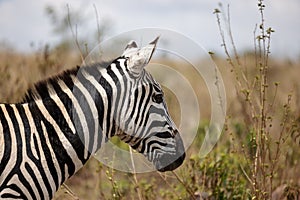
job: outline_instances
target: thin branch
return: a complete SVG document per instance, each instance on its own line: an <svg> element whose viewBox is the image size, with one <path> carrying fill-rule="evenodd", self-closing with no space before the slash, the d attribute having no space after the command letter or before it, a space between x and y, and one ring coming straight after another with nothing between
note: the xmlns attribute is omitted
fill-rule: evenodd
<svg viewBox="0 0 300 200"><path fill-rule="evenodd" d="M70 30L71 30L72 36L75 40L75 43L80 53L81 61L82 59L83 64L85 64L84 56L82 55L84 55L80 47L80 46L77 35L77 26L76 24L75 31L76 32L74 32L71 21L70 10L69 4L67 4L68 18L68 22Z"/></svg>
<svg viewBox="0 0 300 200"><path fill-rule="evenodd" d="M252 187L253 187L253 183L251 179L248 175L244 169L241 164L239 165L243 173L246 178L250 183ZM253 189L254 189L255 188L253 188Z"/></svg>
<svg viewBox="0 0 300 200"><path fill-rule="evenodd" d="M175 173L177 172L172 171L171 172L176 178L184 187L186 190L190 195L193 200L196 200L196 198L194 194L191 190L189 186L185 184L183 180L179 179L181 178Z"/></svg>
<svg viewBox="0 0 300 200"><path fill-rule="evenodd" d="M171 187L171 189L177 197L179 199L181 199L181 197L177 194L175 190L172 186L166 179L166 178L163 177L162 173L161 173L157 171L156 171L161 178L169 187L170 189ZM166 175L165 173L164 175Z"/></svg>
<svg viewBox="0 0 300 200"><path fill-rule="evenodd" d="M95 4L93 4L94 9L96 17L97 29L97 37L98 45L101 41L101 33L100 28L99 17L97 8Z"/></svg>
<svg viewBox="0 0 300 200"><path fill-rule="evenodd" d="M227 8L227 18L228 28L227 28L231 43L235 57L236 60L238 65L241 66L240 58L239 57L236 47L233 37L231 25L230 14L230 7L228 3Z"/></svg>
<svg viewBox="0 0 300 200"><path fill-rule="evenodd" d="M141 192L139 188L137 177L135 171L136 173L135 164L133 158L133 154L132 149L133 148L129 147L130 156L131 162L132 163L133 173L132 173L133 175L134 183L136 187L134 188L136 188L139 200L143 200Z"/></svg>
<svg viewBox="0 0 300 200"><path fill-rule="evenodd" d="M64 183L62 184L65 189L68 195L69 194L73 199L78 200L79 200L79 198L68 186Z"/></svg>
<svg viewBox="0 0 300 200"><path fill-rule="evenodd" d="M218 24L219 31L221 38L222 42L221 46L223 46L225 53L227 57L227 59L229 63L233 69L234 72L235 66L232 59L230 54L227 48L226 43L225 37L221 24L221 20L219 14L220 11L216 10L215 12L217 20L217 24Z"/></svg>

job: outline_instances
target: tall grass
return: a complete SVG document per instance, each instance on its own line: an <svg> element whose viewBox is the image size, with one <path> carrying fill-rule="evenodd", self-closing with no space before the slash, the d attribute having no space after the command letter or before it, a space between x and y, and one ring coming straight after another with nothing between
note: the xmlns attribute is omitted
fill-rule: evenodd
<svg viewBox="0 0 300 200"><path fill-rule="evenodd" d="M282 163L285 160L279 158L286 154L284 146L296 141L294 134L299 135L299 113L295 113L291 106L294 94L286 91L284 104L278 100L277 91L281 84L270 79L270 71L272 67L270 63L271 45L271 40L274 30L270 27L266 27L266 20L264 12L266 8L263 0L258 0L258 8L260 19L254 30L254 50L255 68L252 69L247 63L243 63L236 48L231 26L229 5L226 11L220 3L219 8L215 9L215 13L225 54L235 81L235 88L237 95L238 101L243 111L239 113L239 116L234 116L234 118L240 117L239 125L245 129L238 139L236 134L237 126L232 127L233 120L228 116L226 132L230 133L232 140L232 150L243 157L247 164L245 166L241 165L240 166L245 176L250 184L251 192L251 199L271 199L274 187L281 182L277 179L283 169ZM225 23L225 29L222 27ZM239 140L237 144L236 138ZM251 68L251 73L248 72Z"/></svg>
<svg viewBox="0 0 300 200"><path fill-rule="evenodd" d="M183 165L174 172L161 173L157 172L138 174L120 172L103 165L94 159L90 160L87 165L61 187L54 199L270 199L276 196L296 199L300 192L299 184L300 176L300 153L299 149L300 137L299 129L300 117L300 84L297 77L300 72L300 63L285 62L271 57L271 40L274 29L266 27L265 6L262 0L258 2L258 13L261 18L253 33L253 52L243 55L236 49L231 28L229 7L225 10L221 4L215 13L226 58L212 56L222 72L228 91L235 89L235 93L231 92L227 99L229 103L227 120L223 135L217 147L206 158L199 158L198 154L207 124L204 119L198 130L197 137L187 153L187 157ZM80 64L85 51L75 55L63 44L51 48L44 46L36 49L35 54L25 55L9 50L1 50L0 55L0 96L1 102L16 102L21 100L27 89L35 82L57 73L63 70ZM177 102L167 97L167 102L172 114L173 107L177 107ZM204 98L208 95L204 92L197 94L205 103L210 101ZM201 113L210 113L207 105L201 108ZM186 67L174 62L174 67L182 68ZM72 34L77 38L75 29ZM283 72L288 78L282 77ZM194 73L186 74L192 77Z"/></svg>

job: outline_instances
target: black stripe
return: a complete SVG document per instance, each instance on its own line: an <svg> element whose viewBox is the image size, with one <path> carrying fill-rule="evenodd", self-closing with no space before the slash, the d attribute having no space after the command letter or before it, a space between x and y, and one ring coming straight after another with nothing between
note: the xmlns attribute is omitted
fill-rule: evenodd
<svg viewBox="0 0 300 200"><path fill-rule="evenodd" d="M21 171L20 170L23 158L22 155L22 149L23 145L27 145L22 143L22 139L21 136L18 122L16 118L16 116L12 107L11 106L11 105L6 104L5 106L8 114L12 122L14 130L14 131L15 132L10 134L15 134L16 139L17 151L15 152L17 157L16 160L16 162L13 168L7 176L7 179L11 179L15 174L18 174L18 176L23 185L27 188L31 196L33 197L35 196L31 186L26 180Z"/></svg>
<svg viewBox="0 0 300 200"><path fill-rule="evenodd" d="M154 89L157 93L161 93L162 91L162 90L159 85L159 84L150 80L149 81L149 82L153 82L153 84L152 84L154 88Z"/></svg>
<svg viewBox="0 0 300 200"><path fill-rule="evenodd" d="M128 95L128 105L126 105L127 107L125 113L128 113L130 108L129 106L131 102L131 95L133 91L129 91L132 87L133 83L129 81L126 83L130 84L128 85L128 89L125 90L127 91L131 94Z"/></svg>
<svg viewBox="0 0 300 200"><path fill-rule="evenodd" d="M47 198L49 197L45 197L44 198L43 193L41 186L40 186L38 181L33 170L28 163L25 163L25 168L27 171L31 176L32 177L26 177L28 181L28 178L32 180L33 180L34 183L37 189L39 194L40 194L40 198L43 199ZM50 194L49 191L52 191L51 190L50 188L50 190L47 187L48 193L51 195L52 193L50 192ZM33 199L35 199L34 197ZM44 182L44 179L43 180Z"/></svg>
<svg viewBox="0 0 300 200"><path fill-rule="evenodd" d="M79 123L81 119L80 119L76 109L74 108L71 100L67 94L63 91L60 85L56 82L52 82L52 86L56 93L57 94L59 94L59 97L65 108L72 122L75 127L77 134L81 132L81 141L76 137L79 137L74 135L70 132L72 132L70 128L67 124L64 128L61 127L64 134L68 139L69 141L73 141L71 143L75 150L79 159L84 163L88 160L84 157L85 148L84 150L84 138L82 132L83 134L83 128L81 123ZM66 85L71 84L70 81L72 80L64 80L60 80L66 84ZM72 92L73 88L74 87L70 88L69 88ZM69 81L69 83L65 82ZM57 118L57 116L54 117Z"/></svg>
<svg viewBox="0 0 300 200"><path fill-rule="evenodd" d="M139 100L139 104L137 109L138 111L137 116L135 120L135 124L137 125L138 124L138 120L144 115L142 114L144 113L140 112L142 108L142 105L145 99L145 96L146 90L144 85L139 86L141 87L141 96Z"/></svg>
<svg viewBox="0 0 300 200"><path fill-rule="evenodd" d="M158 152L156 150L162 151L161 150L161 148L159 147L152 147L151 150L152 151L147 153L150 153L151 157L150 158L152 161L155 157L157 155L153 152ZM163 162L168 162L164 160L163 160Z"/></svg>
<svg viewBox="0 0 300 200"><path fill-rule="evenodd" d="M129 59L124 56L121 56L115 60L119 61L120 64L122 60L122 64L123 63L125 68L128 73L129 70L127 64L127 60Z"/></svg>
<svg viewBox="0 0 300 200"><path fill-rule="evenodd" d="M73 94L74 96L77 100L81 108L86 120L87 126L88 127L83 127L83 131L85 129L88 129L90 136L94 134L95 130L95 124L93 116L92 111L85 96L81 90L76 86L74 86L73 90ZM84 131L82 132L78 132L78 134L83 142L85 143L88 142L90 146L91 142L91 138L90 141L85 141L84 138ZM83 84L81 85L86 85L87 83L87 81L82 77L78 77L80 82ZM75 125L76 128L78 124L81 124L81 120L84 120L82 119L78 119L78 121L76 120L74 125ZM87 146L86 148L90 150L89 146L88 148Z"/></svg>
<svg viewBox="0 0 300 200"><path fill-rule="evenodd" d="M17 185L13 184L9 185L5 188L10 188L12 190L17 192L18 193L20 194L18 195L10 194L6 193L2 195L1 194L1 198L19 199L28 200L28 199L23 192Z"/></svg>
<svg viewBox="0 0 300 200"><path fill-rule="evenodd" d="M22 104L16 104L16 106L22 120L25 134L25 141L27 157L32 160L32 161L38 169L40 173L44 184L49 194L52 194L52 190L48 179L41 163L41 157L37 140L35 133L30 132L30 126L29 122L23 106ZM37 159L33 154L31 144L31 142L33 142L39 159L37 161ZM33 141L31 139L32 134L34 134L33 137ZM33 173L30 175L35 177L35 174ZM30 125L34 127L34 124Z"/></svg>
<svg viewBox="0 0 300 200"><path fill-rule="evenodd" d="M107 137L112 133L114 133L112 128L111 133L109 131L112 127L110 127L114 124L111 124L110 120L110 116L112 115L111 109L112 111L112 103L111 101L113 97L112 88L111 86L103 76L101 76L99 82L101 86L102 84L102 86L106 92L108 102L107 100L107 102L108 106L107 104L107 116L104 117L106 117L107 131L106 135Z"/></svg>
<svg viewBox="0 0 300 200"><path fill-rule="evenodd" d="M37 103L33 102L29 104L29 108L31 113L34 118L33 118L37 132L38 135L39 133L39 136L42 148L41 151L44 153L47 164L49 168L51 174L55 182L56 190L57 190L60 184L58 181L58 175L56 171L52 156L51 155L50 149L48 148L48 144L46 143L46 139L44 133L43 135L43 130L41 125L41 121L46 119L44 119L42 114L36 105L36 104ZM55 134L54 134L50 136L51 133L49 131L48 133L49 135L48 136L50 141L50 137L55 137ZM58 160L60 168L62 165L64 169L64 167L63 163L60 162L60 160ZM40 165L36 165L39 167L39 170L41 166L37 160L34 162ZM36 150L39 151L38 146L36 146ZM34 158L35 157L30 158L33 160ZM53 145L51 145L52 147L53 149ZM45 126L47 126L46 123Z"/></svg>
<svg viewBox="0 0 300 200"><path fill-rule="evenodd" d="M144 123L141 130L140 130L138 135L135 136L138 138L149 137L148 134L149 133L145 133L147 125L149 119L151 114L155 113L163 115L162 114L163 110L159 108L154 107L156 106L151 105L149 111L145 113L145 118ZM162 121L154 120L154 122L153 120L149 126L149 130L153 127L162 127L166 125L166 121Z"/></svg>
<svg viewBox="0 0 300 200"><path fill-rule="evenodd" d="M77 134L73 134L66 120L63 116L62 112L54 100L50 99L43 101L45 106L52 117L56 122L65 136L71 144L77 155L83 164L88 160L84 158L85 147L84 149L84 138L82 125L79 118L78 114L73 115L73 111L77 111L72 105L71 101L67 95L62 92L60 88L56 85L56 90L61 93L59 97L63 104L66 109L71 120L77 131ZM81 91L78 87L74 86L72 91L79 104L82 109L85 116L90 133L93 133L95 130L95 125L91 109L85 97ZM72 167L70 172L69 170L71 176L74 173ZM79 77L80 81L84 82L83 78ZM82 83L85 84L87 83Z"/></svg>
<svg viewBox="0 0 300 200"><path fill-rule="evenodd" d="M149 112L149 110L147 110L147 105L151 104L150 103L151 98L153 90L153 88L151 87L149 87L149 93L146 100L145 105L141 112L142 113L141 116L141 120L139 124L139 126L142 126L142 124L144 120L145 117L146 119L146 116ZM147 122L146 120L144 123ZM146 125L145 123L144 126Z"/></svg>
<svg viewBox="0 0 300 200"><path fill-rule="evenodd" d="M62 180L64 180L65 176L65 168L64 164L67 164L68 168L68 174L72 176L75 172L75 166L72 160L68 154L67 155L67 150L65 149L58 136L56 131L55 130L53 125L48 122L44 116L43 117L42 121L43 121L47 130L49 139L52 147L60 164L60 166L62 173ZM48 100L43 100L43 103L45 107L49 113L56 122L62 131L65 131L65 136L69 135L70 137L74 136L71 132L65 120L62 116L61 112L54 101L51 99L46 99ZM75 137L75 140L77 139L78 141L78 137Z"/></svg>
<svg viewBox="0 0 300 200"><path fill-rule="evenodd" d="M12 144L11 135L8 125L8 123L5 117L1 106L0 108L0 118L3 129L3 133L0 133L1 134L3 134L4 140L4 153L1 161L0 168L0 177L4 176L2 174L5 168L6 167L11 156L11 148ZM2 188L1 187L5 185L6 184L0 185L0 192Z"/></svg>
<svg viewBox="0 0 300 200"><path fill-rule="evenodd" d="M123 98L121 99L118 97L116 100L117 105L118 103L118 107L115 107L116 110L121 111L123 110L125 101L127 96L130 97L128 94L132 92L127 90L129 89L126 88L130 88L132 87L128 87L128 80L126 75L125 74L124 69L120 66L122 65L126 65L125 59L118 59L115 64L116 64L116 67L119 72L121 76L121 80L119 80L119 82L123 82L123 87L125 88L118 88L118 93L121 92L123 92ZM118 119L117 123L120 124L121 124L121 121L120 116L117 116L116 119ZM121 100L121 102L118 101Z"/></svg>
<svg viewBox="0 0 300 200"><path fill-rule="evenodd" d="M83 86L89 93L92 99L91 100L97 110L97 113L94 113L99 117L97 122L95 122L92 111L86 99L85 100L81 97L82 102L86 101L85 105L80 104L81 108L82 108L88 124L89 130L89 147L85 147L90 151L88 152L92 153L95 135L96 133L98 140L97 138L96 148L100 147L102 138L103 116L104 107L102 98L94 85L89 81L86 78L81 72L87 73L89 77L90 76L94 76L95 80L99 79L100 76L99 71L93 68L87 68L83 71L80 71L77 76L79 80ZM98 123L100 125L97 134L95 128L96 124L94 123ZM82 96L79 93L78 97ZM75 92L77 98L77 91L76 93ZM83 134L82 137L84 138Z"/></svg>
<svg viewBox="0 0 300 200"><path fill-rule="evenodd" d="M134 98L133 107L130 113L129 118L129 120L128 118L125 124L125 131L128 130L128 126L130 123L130 121L134 120L134 114L136 110L137 105L138 97L139 92L138 89L135 89L134 94Z"/></svg>
<svg viewBox="0 0 300 200"><path fill-rule="evenodd" d="M108 74L112 79L113 80L116 87L116 91L115 104L114 104L112 112L113 112L113 121L115 122L118 117L120 116L117 116L117 112L119 109L119 103L121 92L123 92L121 87L119 78L116 75L112 70L113 65L110 65L107 72ZM119 63L115 63L116 67ZM111 132L114 133L114 131ZM113 136L112 134L111 136Z"/></svg>
<svg viewBox="0 0 300 200"><path fill-rule="evenodd" d="M165 142L157 140L152 140L148 142L147 143L147 144L150 148L153 144L157 144L161 146L165 146L169 145ZM156 147L153 147L152 149L152 153L153 151ZM160 150L162 149L160 148L159 148Z"/></svg>
<svg viewBox="0 0 300 200"><path fill-rule="evenodd" d="M144 138L133 138L136 140L134 142L132 141L130 142L135 143L131 146L133 149L137 149L140 145L140 143L141 143L143 139L146 139ZM131 141L127 141L129 142ZM142 151L141 152L142 154Z"/></svg>
<svg viewBox="0 0 300 200"><path fill-rule="evenodd" d="M152 144L156 144L155 143L160 145L161 146L167 146L167 144L168 143L157 140L153 140L149 141L147 140L151 137L148 137L142 140L142 144L141 153L144 153L144 152L146 148L147 145L148 149L147 147L148 151L145 153L150 153L149 152L151 148L150 148ZM154 150L150 151L153 152L153 151Z"/></svg>

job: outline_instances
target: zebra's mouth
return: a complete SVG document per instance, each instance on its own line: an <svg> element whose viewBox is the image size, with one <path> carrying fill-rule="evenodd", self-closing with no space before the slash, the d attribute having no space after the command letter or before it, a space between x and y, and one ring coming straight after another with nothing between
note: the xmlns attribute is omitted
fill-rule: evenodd
<svg viewBox="0 0 300 200"><path fill-rule="evenodd" d="M179 134L176 134L175 138L176 142L176 153L174 154L163 154L155 164L156 169L161 172L170 171L174 170L180 166L183 162L185 158L185 151L184 146Z"/></svg>
<svg viewBox="0 0 300 200"><path fill-rule="evenodd" d="M183 162L185 158L185 153L184 153L180 156L174 161L171 160L170 162L169 158L165 155L161 157L162 161L161 162L157 162L157 163L156 167L158 171L163 172L168 171L172 171L179 167Z"/></svg>

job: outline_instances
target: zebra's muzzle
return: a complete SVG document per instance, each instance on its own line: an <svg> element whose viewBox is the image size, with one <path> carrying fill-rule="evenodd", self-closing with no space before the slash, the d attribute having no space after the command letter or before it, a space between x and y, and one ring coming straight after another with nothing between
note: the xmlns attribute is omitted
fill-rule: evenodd
<svg viewBox="0 0 300 200"><path fill-rule="evenodd" d="M176 145L176 154L165 154L160 157L156 164L156 167L158 171L162 172L175 170L177 168L182 164L185 158L185 149L181 138L179 134L179 133L175 135Z"/></svg>

